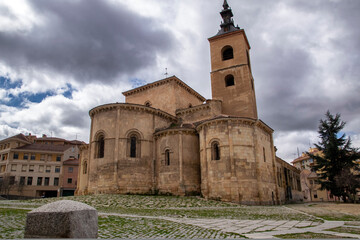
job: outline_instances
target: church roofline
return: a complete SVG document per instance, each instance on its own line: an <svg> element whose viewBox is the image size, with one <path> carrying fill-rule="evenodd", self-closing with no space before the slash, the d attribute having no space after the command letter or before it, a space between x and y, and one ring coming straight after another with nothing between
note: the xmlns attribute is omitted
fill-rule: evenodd
<svg viewBox="0 0 360 240"><path fill-rule="evenodd" d="M262 121L263 120L250 118L243 117L229 116L221 115L210 119L208 119L195 123L197 129L201 128L204 124L210 124L214 122L221 121L226 121L230 120L235 121L239 121L247 123L250 125L256 125L262 128L266 131L273 134L274 130Z"/></svg>
<svg viewBox="0 0 360 240"><path fill-rule="evenodd" d="M221 34L222 35L216 35L212 37L208 38L208 41L213 41L224 38L225 37L236 34L244 34L245 40L249 49L251 49L251 46L250 45L244 29L240 29L238 30L229 32Z"/></svg>
<svg viewBox="0 0 360 240"><path fill-rule="evenodd" d="M276 157L276 161L278 161L278 162L283 164L286 165L287 168L289 168L293 171L298 173L299 175L301 171L294 166L287 162L281 158L277 156L274 157Z"/></svg>
<svg viewBox="0 0 360 240"><path fill-rule="evenodd" d="M146 90L152 88L174 81L180 86L187 90L188 92L197 97L200 101L204 102L206 99L201 95L189 86L184 82L175 76L173 76L147 84L143 86L139 87L126 91L122 93L125 96L129 96Z"/></svg>
<svg viewBox="0 0 360 240"><path fill-rule="evenodd" d="M157 109L138 104L126 103L110 103L112 104L107 104L98 106L90 110L89 113L90 117L92 117L96 114L102 112L110 111L118 109L135 110L140 110L154 114L155 114L163 118L168 119L171 121L176 122L177 118L174 116L170 114L159 109Z"/></svg>
<svg viewBox="0 0 360 240"><path fill-rule="evenodd" d="M191 127L183 127L179 126L179 127L156 130L154 134L154 137L157 138L161 136L163 136L171 134L183 133L196 135L197 133L196 129L195 129Z"/></svg>

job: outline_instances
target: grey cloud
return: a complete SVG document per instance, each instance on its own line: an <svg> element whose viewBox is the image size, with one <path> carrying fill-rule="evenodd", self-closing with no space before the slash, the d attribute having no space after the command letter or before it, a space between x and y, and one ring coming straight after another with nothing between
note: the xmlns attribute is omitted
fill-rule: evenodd
<svg viewBox="0 0 360 240"><path fill-rule="evenodd" d="M360 89L358 78L360 74L359 62L360 54L360 30L357 25L360 20L358 12L360 8L360 1L334 2L320 0L318 1L281 1L289 7L307 13L311 16L316 16L324 21L312 23L321 27L333 28L335 33L328 43L327 48L332 48L337 55L331 66L321 66L316 63L311 48L320 47L318 41L310 32L318 29L311 26L303 26L304 31L299 33L285 25L274 25L274 28L266 29L261 24L274 9L276 4L268 6L268 12L262 9L261 14L256 15L254 11L250 14L243 17L248 24L246 29L250 43L254 48L252 52L252 62L257 94L259 116L277 131L317 130L319 119L323 118L325 113L329 108L332 113L340 112L345 120L351 120L357 118L360 107L358 93ZM331 89L335 96L329 96L324 87L329 79L324 78L326 71L333 71L340 87L348 88L348 94L336 94L336 89ZM267 33L272 37L273 45L269 45L260 38L262 33ZM303 41L295 44L290 39L295 35ZM259 5L262 3L257 1L252 4ZM254 22L246 21L255 18ZM257 9L255 5L251 8Z"/></svg>
<svg viewBox="0 0 360 240"><path fill-rule="evenodd" d="M69 75L82 82L97 80L111 83L118 74L127 74L135 72L140 69L153 66L155 62L157 53L169 52L174 42L173 35L157 27L158 23L153 19L143 17L121 6L112 5L106 1L88 0L71 1L67 0L62 1L32 0L31 4L38 14L46 19L43 25L36 25L29 33L15 32L17 33L0 32L0 50L2 57L1 61L5 61L10 67L21 69L22 67L48 69L64 75Z"/></svg>
<svg viewBox="0 0 360 240"><path fill-rule="evenodd" d="M0 6L0 15L4 17L11 18L9 19L15 20L16 18L16 16L12 13L11 12L8 7L4 6Z"/></svg>
<svg viewBox="0 0 360 240"><path fill-rule="evenodd" d="M261 55L254 57L255 61L262 68L253 67L256 69L255 76L255 82L258 82L259 87L257 89L258 101L260 116L263 116L265 121L277 130L304 129L314 128L314 115L313 113L314 103L301 96L303 92L308 84L309 78L316 70L309 53L299 48L286 46L276 45L263 51Z"/></svg>
<svg viewBox="0 0 360 240"><path fill-rule="evenodd" d="M87 110L80 109L74 106L68 106L68 108L65 108L65 109L62 116L61 115L61 120L60 120L62 125L80 128L84 128L88 127L90 121Z"/></svg>

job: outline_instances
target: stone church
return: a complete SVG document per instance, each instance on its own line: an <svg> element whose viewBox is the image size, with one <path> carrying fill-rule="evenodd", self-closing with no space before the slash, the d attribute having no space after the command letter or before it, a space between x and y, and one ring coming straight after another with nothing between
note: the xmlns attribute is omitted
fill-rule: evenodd
<svg viewBox="0 0 360 240"><path fill-rule="evenodd" d="M212 99L208 100L178 78L173 76L124 92L125 103L115 103L98 106L89 111L91 120L90 143L81 147L81 152L77 194L96 194L103 193L136 194L200 195L206 198L252 205L279 204L289 201L302 201L299 171L275 155L276 149L273 142L273 130L258 118L254 84L249 56L250 46L244 30L234 25L232 10L225 0L220 14L223 20L218 33L209 39L211 56L211 79Z"/></svg>

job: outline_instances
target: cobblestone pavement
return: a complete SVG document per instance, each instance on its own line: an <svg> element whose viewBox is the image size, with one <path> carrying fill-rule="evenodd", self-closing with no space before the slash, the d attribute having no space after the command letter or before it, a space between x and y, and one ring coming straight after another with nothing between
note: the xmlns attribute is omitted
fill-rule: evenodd
<svg viewBox="0 0 360 240"><path fill-rule="evenodd" d="M347 222L346 224L342 221L299 221L277 220L242 220L211 218L187 218L156 216L144 216L114 213L99 213L99 238L141 238L162 239L166 238L213 239L228 239L241 238L245 237L255 239L264 239L277 238L274 236L285 234L308 233L306 232L315 233L328 234L339 237L348 237L360 239L360 235L349 233L342 233L330 231L330 229L341 227L356 229L360 228L357 222ZM0 238L22 238L26 215L27 211L20 209L11 209L9 208L0 210Z"/></svg>
<svg viewBox="0 0 360 240"><path fill-rule="evenodd" d="M279 221L273 220L240 220L218 219L206 219L182 218L160 217L143 216L140 218L154 219L154 218L182 224L190 225L210 230L214 230L229 234L233 233L253 239L265 239L276 238L275 235L310 232L328 234L340 237L360 238L360 235L347 233L339 233L331 231L327 231L325 230L343 226L357 228L360 226L353 226L347 225L345 226L343 221L324 221L324 223L312 221L287 221L283 220ZM140 216L123 214L99 213L103 216L114 216L130 218L138 217ZM227 236L232 238L233 236Z"/></svg>

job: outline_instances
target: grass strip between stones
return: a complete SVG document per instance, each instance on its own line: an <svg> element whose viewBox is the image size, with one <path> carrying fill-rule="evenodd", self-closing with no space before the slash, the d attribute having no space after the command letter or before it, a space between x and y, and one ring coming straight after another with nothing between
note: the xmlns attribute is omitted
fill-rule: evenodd
<svg viewBox="0 0 360 240"><path fill-rule="evenodd" d="M334 235L318 233L306 232L304 233L284 234L280 235L275 235L273 236L279 238L284 239L339 239L339 237ZM344 238L343 236L342 238Z"/></svg>

